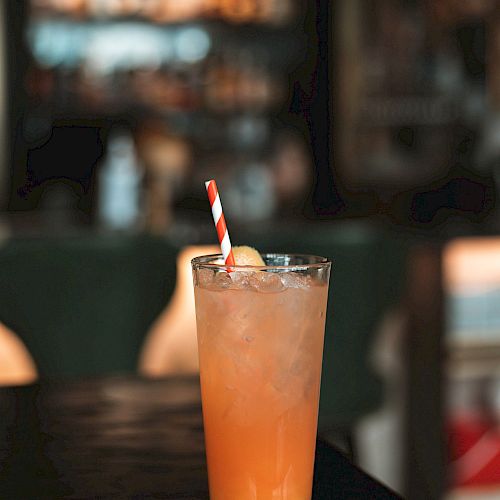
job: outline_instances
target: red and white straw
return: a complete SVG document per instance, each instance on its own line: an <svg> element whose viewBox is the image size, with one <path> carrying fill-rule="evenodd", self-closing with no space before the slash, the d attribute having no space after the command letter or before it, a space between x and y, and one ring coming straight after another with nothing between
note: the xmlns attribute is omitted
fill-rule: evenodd
<svg viewBox="0 0 500 500"><path fill-rule="evenodd" d="M210 180L205 182L209 200L216 229L224 260L226 265L235 265L235 261L233 255L232 248L225 220L219 195L215 180Z"/></svg>

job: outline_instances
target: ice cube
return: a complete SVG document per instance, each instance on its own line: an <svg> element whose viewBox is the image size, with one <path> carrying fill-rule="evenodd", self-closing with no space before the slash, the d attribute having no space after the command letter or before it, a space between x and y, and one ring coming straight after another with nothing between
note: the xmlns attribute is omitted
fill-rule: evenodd
<svg viewBox="0 0 500 500"><path fill-rule="evenodd" d="M200 269L197 274L198 281L197 285L205 288L210 287L213 281L214 277L214 273L212 270L208 269Z"/></svg>
<svg viewBox="0 0 500 500"><path fill-rule="evenodd" d="M225 289L229 288L232 284L232 281L230 276L227 272L223 271L216 273L214 278L213 281L213 287L217 289Z"/></svg>
<svg viewBox="0 0 500 500"><path fill-rule="evenodd" d="M284 287L279 275L275 273L267 272L257 272L253 273L249 280L249 284L255 289L260 292L270 293L274 293L282 291Z"/></svg>
<svg viewBox="0 0 500 500"><path fill-rule="evenodd" d="M249 285L249 277L254 273L246 271L234 271L230 273L233 289L238 289L247 288Z"/></svg>
<svg viewBox="0 0 500 500"><path fill-rule="evenodd" d="M306 287L310 285L310 280L309 276L305 275L295 272L285 272L280 274L283 287L288 288L302 288Z"/></svg>

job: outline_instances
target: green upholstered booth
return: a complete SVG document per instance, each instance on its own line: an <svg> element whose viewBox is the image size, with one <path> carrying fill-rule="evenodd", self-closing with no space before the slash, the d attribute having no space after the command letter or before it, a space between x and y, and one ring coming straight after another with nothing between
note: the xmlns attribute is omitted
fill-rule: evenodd
<svg viewBox="0 0 500 500"><path fill-rule="evenodd" d="M140 347L149 326L168 301L175 284L175 262L177 250L163 239L150 236L125 236L84 235L76 237L54 238L17 238L6 242L0 248L0 320L13 329L22 339L33 356L42 377L93 375L135 371Z"/></svg>
<svg viewBox="0 0 500 500"><path fill-rule="evenodd" d="M42 376L73 376L135 371L140 347L151 323L167 303L175 285L175 263L178 250L164 238L143 235L129 236L124 235L108 236L89 235L62 239L12 239L0 247L0 319L19 334L32 354ZM257 230L232 228L233 244L252 244L262 251L313 253L329 257L333 261L326 331L320 409L320 430L347 427L381 403L382 386L369 363L369 354L377 327L388 307L397 301L402 279L406 246L388 231L362 224L325 222L297 226L261 227Z"/></svg>

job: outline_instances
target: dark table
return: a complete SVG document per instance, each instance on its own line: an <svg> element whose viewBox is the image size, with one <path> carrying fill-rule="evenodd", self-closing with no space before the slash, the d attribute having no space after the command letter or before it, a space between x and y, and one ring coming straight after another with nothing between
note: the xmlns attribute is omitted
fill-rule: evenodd
<svg viewBox="0 0 500 500"><path fill-rule="evenodd" d="M208 492L198 378L172 378L154 381L131 377L107 377L79 381L47 382L31 386L0 389L0 499L83 498L119 498L208 499ZM389 499L397 496L354 466L338 451L320 440L317 444L313 499Z"/></svg>

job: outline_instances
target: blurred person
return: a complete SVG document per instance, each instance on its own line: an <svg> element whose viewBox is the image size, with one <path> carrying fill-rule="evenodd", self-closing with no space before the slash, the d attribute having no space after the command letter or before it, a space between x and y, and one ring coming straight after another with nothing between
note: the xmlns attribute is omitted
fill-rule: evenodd
<svg viewBox="0 0 500 500"><path fill-rule="evenodd" d="M405 392L404 345L406 332L408 325L408 317L403 304L393 306L387 311L379 323L370 355L370 362L374 370L384 383L384 397L382 405L375 411L362 418L356 426L356 435L357 463L366 471L402 495L404 488L404 450L403 446L404 436L405 403L407 396Z"/></svg>
<svg viewBox="0 0 500 500"><path fill-rule="evenodd" d="M32 358L24 345L17 335L5 326L0 323L0 385L21 385L33 383L37 378L37 370Z"/></svg>
<svg viewBox="0 0 500 500"><path fill-rule="evenodd" d="M139 359L139 372L143 375L154 377L159 377L177 373L198 373L198 357L194 295L191 266L191 260L197 256L220 253L220 248L214 244L206 246L192 246L184 248L179 254L177 260L177 276L175 289L172 297L167 307L154 324L148 333Z"/></svg>

